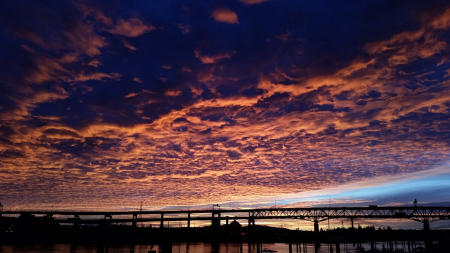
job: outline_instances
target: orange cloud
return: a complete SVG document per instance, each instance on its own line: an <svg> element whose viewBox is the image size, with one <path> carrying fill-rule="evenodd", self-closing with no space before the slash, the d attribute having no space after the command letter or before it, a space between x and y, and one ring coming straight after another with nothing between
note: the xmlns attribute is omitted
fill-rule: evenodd
<svg viewBox="0 0 450 253"><path fill-rule="evenodd" d="M447 8L443 14L434 19L431 25L434 29L448 29L450 26L450 8Z"/></svg>
<svg viewBox="0 0 450 253"><path fill-rule="evenodd" d="M108 74L104 73L98 73L90 74L86 75L85 73L79 73L78 75L74 77L73 81L82 82L84 82L90 80L101 80L106 78L107 79L112 79L119 80L121 76L120 74L116 73L112 73Z"/></svg>
<svg viewBox="0 0 450 253"><path fill-rule="evenodd" d="M76 1L75 4L80 11L86 16L92 15L95 19L107 25L111 25L112 23L112 19L109 17L105 16L101 9L97 8L93 8L93 7L82 4L78 4Z"/></svg>
<svg viewBox="0 0 450 253"><path fill-rule="evenodd" d="M98 65L101 65L101 62L98 60L95 59L91 61L87 64L89 65L87 66L98 67Z"/></svg>
<svg viewBox="0 0 450 253"><path fill-rule="evenodd" d="M215 20L219 22L221 22L233 24L238 24L238 17L236 13L228 9L217 9L212 12L211 17Z"/></svg>
<svg viewBox="0 0 450 253"><path fill-rule="evenodd" d="M149 24L147 24L143 23L140 19L136 18L132 18L127 21L120 18L116 25L113 29L110 29L107 31L113 34L121 35L129 37L137 37L145 33L156 29L155 27Z"/></svg>
<svg viewBox="0 0 450 253"><path fill-rule="evenodd" d="M209 64L216 63L223 59L229 58L233 57L231 56L237 52L234 51L230 53L221 53L216 55L210 56L205 56L200 54L202 53L198 50L195 50L194 52L196 57L201 60L202 63L205 64Z"/></svg>
<svg viewBox="0 0 450 253"><path fill-rule="evenodd" d="M135 49L137 48L132 45L126 40L122 40L124 46L129 49L133 51L137 50Z"/></svg>
<svg viewBox="0 0 450 253"><path fill-rule="evenodd" d="M416 31L412 31L403 32L393 36L388 40L375 42L367 44L365 48L368 52L374 55L380 54L384 52L392 52L388 62L393 66L398 65L407 64L419 58L428 58L441 52L447 48L447 42L444 40L440 40L436 32L437 30L444 29L448 29L450 26L450 8L448 8L442 15L438 16L430 23L424 23L421 28Z"/></svg>
<svg viewBox="0 0 450 253"><path fill-rule="evenodd" d="M167 90L164 94L167 96L177 96L181 95L182 92L178 90Z"/></svg>
<svg viewBox="0 0 450 253"><path fill-rule="evenodd" d="M104 38L96 33L92 24L86 23L79 23L75 30L67 31L63 32L63 33L71 43L73 48L80 52L84 53L90 56L92 56L100 54L100 49L107 44Z"/></svg>

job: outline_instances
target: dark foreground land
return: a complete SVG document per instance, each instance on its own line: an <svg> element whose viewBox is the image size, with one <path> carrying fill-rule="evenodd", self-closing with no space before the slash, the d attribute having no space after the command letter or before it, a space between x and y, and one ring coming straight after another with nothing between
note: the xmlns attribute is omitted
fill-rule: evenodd
<svg viewBox="0 0 450 253"><path fill-rule="evenodd" d="M66 226L56 224L17 224L13 226L1 226L0 244L49 243L83 243L106 244L162 244L182 242L210 242L214 243L223 242L252 243L355 243L386 242L397 241L410 242L419 241L427 243L428 252L450 252L450 230L405 230L375 229L374 227L338 229L317 232L285 229L263 226L243 227L239 225L224 225L219 228L206 227L190 228L164 228L136 227L120 225L98 226Z"/></svg>

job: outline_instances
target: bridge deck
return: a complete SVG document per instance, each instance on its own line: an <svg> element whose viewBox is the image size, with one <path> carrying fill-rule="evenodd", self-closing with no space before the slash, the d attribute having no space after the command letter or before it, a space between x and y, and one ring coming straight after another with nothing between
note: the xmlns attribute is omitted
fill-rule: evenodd
<svg viewBox="0 0 450 253"><path fill-rule="evenodd" d="M312 221L321 221L329 219L348 218L352 219L359 218L372 219L376 218L380 219L399 218L410 219L424 222L425 221L445 220L450 219L450 207L423 206L415 207L384 207L370 206L368 207L326 207L304 208L275 208L253 209L234 209L194 210L158 211L53 211L45 211L41 210L29 211L6 211L0 212L0 216L18 216L22 218L32 217L37 218L49 217L55 221L61 223L86 224L105 223L122 223L178 221L184 221L207 220L216 221L232 219L244 219L254 223L254 219L300 219Z"/></svg>

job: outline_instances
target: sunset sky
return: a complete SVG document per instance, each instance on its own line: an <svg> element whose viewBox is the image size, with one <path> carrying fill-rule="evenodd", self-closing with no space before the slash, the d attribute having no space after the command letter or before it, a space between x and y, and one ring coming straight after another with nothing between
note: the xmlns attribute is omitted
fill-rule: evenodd
<svg viewBox="0 0 450 253"><path fill-rule="evenodd" d="M381 1L197 0L140 0L50 1L0 1L0 201L6 209L136 209L142 202L145 209L210 208L212 204L220 204L224 208L275 206L304 207L321 206L411 205L416 197L421 205L450 205L450 185L450 1Z"/></svg>

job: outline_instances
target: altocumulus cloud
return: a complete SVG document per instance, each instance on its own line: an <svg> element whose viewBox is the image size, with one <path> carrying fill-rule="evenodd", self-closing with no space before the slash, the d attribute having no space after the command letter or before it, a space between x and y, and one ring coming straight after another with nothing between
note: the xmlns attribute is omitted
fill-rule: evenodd
<svg viewBox="0 0 450 253"><path fill-rule="evenodd" d="M450 57L448 46L450 7L447 2L359 2L353 5L332 6L326 1L314 4L284 1L241 0L212 4L208 1L190 2L172 0L154 4L143 1L59 1L38 3L34 1L8 1L0 3L1 41L0 58L0 194L2 203L23 207L46 207L50 204L78 208L100 205L108 207L135 206L143 198L152 199L152 205L203 204L247 197L263 197L321 189L393 175L404 175L433 168L449 159Z"/></svg>

